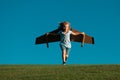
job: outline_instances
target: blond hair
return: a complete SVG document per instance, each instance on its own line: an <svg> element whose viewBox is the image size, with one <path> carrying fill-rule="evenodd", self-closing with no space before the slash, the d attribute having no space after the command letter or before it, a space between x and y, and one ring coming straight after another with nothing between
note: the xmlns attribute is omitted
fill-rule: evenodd
<svg viewBox="0 0 120 80"><path fill-rule="evenodd" d="M65 22L60 22L59 24L59 28L57 29L63 30L63 28L65 25L69 25L69 31L70 29L70 23L67 21L63 21Z"/></svg>

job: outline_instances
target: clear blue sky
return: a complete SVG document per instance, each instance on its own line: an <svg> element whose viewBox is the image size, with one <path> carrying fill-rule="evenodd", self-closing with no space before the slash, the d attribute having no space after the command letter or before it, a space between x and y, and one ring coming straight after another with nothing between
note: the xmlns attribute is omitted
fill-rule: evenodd
<svg viewBox="0 0 120 80"><path fill-rule="evenodd" d="M49 44L50 48L46 48L46 44L39 45L35 45L35 38L45 33L53 30L57 28L58 27L58 23L62 21L68 21L70 22L72 27L80 31L84 31L85 33L89 35L94 36L95 40L95 45L86 44L83 48L80 47L80 43L78 43L72 42L72 47L69 58L68 63L69 64L120 64L120 32L120 1L118 0L0 0L0 64L61 64L61 51L58 42Z"/></svg>

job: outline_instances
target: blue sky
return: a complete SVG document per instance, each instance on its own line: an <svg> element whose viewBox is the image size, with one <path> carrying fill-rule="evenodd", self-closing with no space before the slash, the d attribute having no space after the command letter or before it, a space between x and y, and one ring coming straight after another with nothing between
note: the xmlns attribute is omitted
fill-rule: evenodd
<svg viewBox="0 0 120 80"><path fill-rule="evenodd" d="M51 43L49 44L50 48L46 48L46 44L39 45L35 45L35 38L45 33L53 30L57 28L58 27L58 23L62 21L69 21L74 29L76 29L80 31L84 31L85 33L94 37L95 39L95 45L86 44L83 48L80 47L80 43L72 42L72 47L68 61L68 64L119 64L120 62L120 34L119 36L120 32L120 1L118 0L1 0L0 3L0 64L61 64L61 51L59 46L59 42Z"/></svg>

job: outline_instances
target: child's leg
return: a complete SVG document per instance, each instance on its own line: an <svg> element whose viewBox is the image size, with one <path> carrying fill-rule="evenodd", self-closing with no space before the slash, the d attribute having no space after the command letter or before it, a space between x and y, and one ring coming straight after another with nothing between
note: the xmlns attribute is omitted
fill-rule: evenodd
<svg viewBox="0 0 120 80"><path fill-rule="evenodd" d="M61 45L60 45L62 52L62 58L63 64L66 63L66 50L65 46Z"/></svg>
<svg viewBox="0 0 120 80"><path fill-rule="evenodd" d="M66 62L69 56L70 48L66 48L66 56L65 54L66 60L65 58Z"/></svg>
<svg viewBox="0 0 120 80"><path fill-rule="evenodd" d="M66 49L62 50L62 58L64 64L66 61L66 50L64 50Z"/></svg>
<svg viewBox="0 0 120 80"><path fill-rule="evenodd" d="M69 55L67 53L65 56L65 61L67 61Z"/></svg>

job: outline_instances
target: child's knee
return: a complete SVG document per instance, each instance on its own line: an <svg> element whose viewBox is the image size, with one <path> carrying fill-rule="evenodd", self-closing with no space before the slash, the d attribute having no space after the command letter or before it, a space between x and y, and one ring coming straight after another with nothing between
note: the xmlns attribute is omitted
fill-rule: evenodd
<svg viewBox="0 0 120 80"><path fill-rule="evenodd" d="M66 58L67 57L70 55L66 54Z"/></svg>

